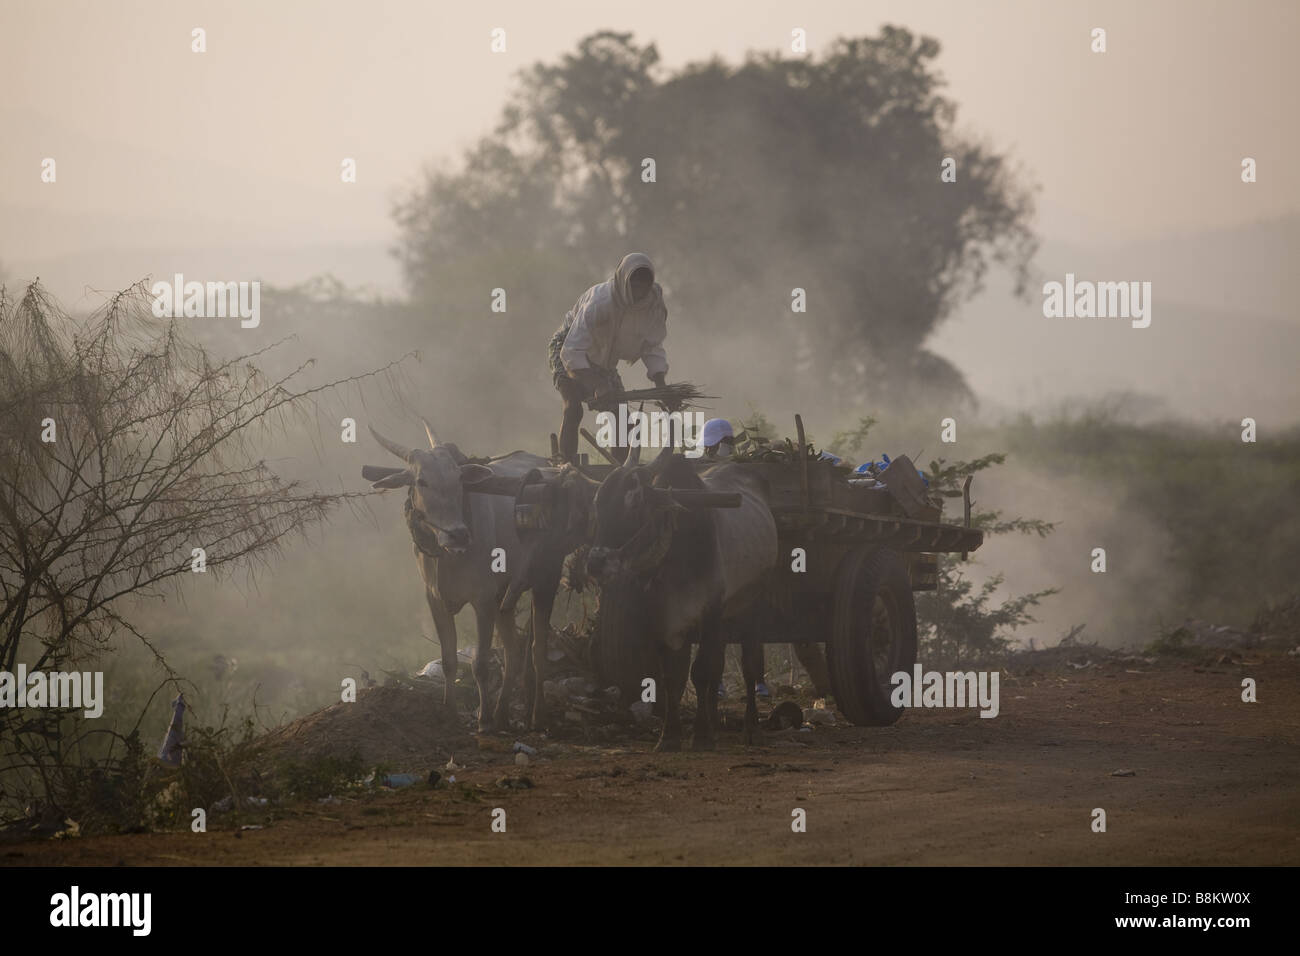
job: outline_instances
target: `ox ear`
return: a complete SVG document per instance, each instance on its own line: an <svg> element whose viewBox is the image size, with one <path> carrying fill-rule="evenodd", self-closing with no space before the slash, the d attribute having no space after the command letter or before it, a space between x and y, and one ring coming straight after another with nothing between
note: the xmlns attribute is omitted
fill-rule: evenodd
<svg viewBox="0 0 1300 956"><path fill-rule="evenodd" d="M403 468L399 468L380 466L366 465L361 469L361 474L364 479L372 482L384 479L407 470Z"/></svg>
<svg viewBox="0 0 1300 956"><path fill-rule="evenodd" d="M471 463L460 465L460 474L462 483L466 485L473 485L478 484L494 476L494 474L491 469L485 466Z"/></svg>
<svg viewBox="0 0 1300 956"><path fill-rule="evenodd" d="M412 485L414 480L412 473L409 470L401 469L392 474L373 483L371 488L378 489L389 489Z"/></svg>

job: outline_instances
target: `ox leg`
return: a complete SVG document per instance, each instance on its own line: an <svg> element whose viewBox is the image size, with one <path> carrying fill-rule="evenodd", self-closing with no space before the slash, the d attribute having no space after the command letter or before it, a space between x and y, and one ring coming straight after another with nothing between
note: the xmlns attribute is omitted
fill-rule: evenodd
<svg viewBox="0 0 1300 956"><path fill-rule="evenodd" d="M492 604L474 606L477 628L477 648L473 665L473 671L476 681L479 697L478 733L489 733L493 730L488 692L488 685L490 674L490 659L493 633L496 617L496 606ZM502 693L505 694L506 688L503 681Z"/></svg>
<svg viewBox="0 0 1300 956"><path fill-rule="evenodd" d="M524 662L524 680L525 712L527 719L532 720L536 705L536 697L539 687L536 677L536 667L534 659L535 648L533 634L535 626L530 618L529 631L525 642L526 650ZM530 724L530 729L536 729L536 727ZM533 615L537 612L534 608Z"/></svg>
<svg viewBox="0 0 1300 956"><path fill-rule="evenodd" d="M661 644L659 648L664 687L662 688L665 714L660 739L654 749L659 752L680 751L682 732L680 713L680 700L685 687L690 661L690 644L686 641L681 648L673 649Z"/></svg>
<svg viewBox="0 0 1300 956"><path fill-rule="evenodd" d="M793 645L797 659L807 672L817 697L823 698L827 697L830 691L830 679L825 656L820 645L809 643L797 643Z"/></svg>
<svg viewBox="0 0 1300 956"><path fill-rule="evenodd" d="M764 647L759 639L751 635L746 635L742 642L742 670L746 688L746 709L744 721L743 741L746 746L762 745L763 735L759 724L756 702L756 683L763 674L764 658Z"/></svg>
<svg viewBox="0 0 1300 956"><path fill-rule="evenodd" d="M537 731L545 731L547 724L546 705L544 691L545 673L548 661L548 646L550 623L555 597L555 587L534 588L532 615L531 665L530 674L533 690L530 729Z"/></svg>
<svg viewBox="0 0 1300 956"><path fill-rule="evenodd" d="M725 658L725 646L721 632L720 609L711 609L703 616L699 630L699 648L691 671L691 675L697 698L697 706L693 738L693 750L713 750L716 746L716 727L719 722L717 695L721 682Z"/></svg>
<svg viewBox="0 0 1300 956"><path fill-rule="evenodd" d="M441 600L431 591L426 590L426 596L439 640L445 686L444 690L443 707L447 714L453 721L457 719L457 710L455 698L455 682L458 668L457 645L457 634L454 616Z"/></svg>
<svg viewBox="0 0 1300 956"><path fill-rule="evenodd" d="M510 699L522 673L521 663L525 649L523 640L517 632L515 624L515 607L517 600L517 594L514 600L503 603L496 613L496 629L505 651L505 661L502 685L493 716L493 724L500 729L508 729L510 725L509 714Z"/></svg>

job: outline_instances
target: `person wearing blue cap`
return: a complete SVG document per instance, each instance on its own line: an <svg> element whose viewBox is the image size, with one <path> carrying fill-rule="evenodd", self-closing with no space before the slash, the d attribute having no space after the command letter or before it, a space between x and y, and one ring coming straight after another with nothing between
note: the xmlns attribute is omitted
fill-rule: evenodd
<svg viewBox="0 0 1300 956"><path fill-rule="evenodd" d="M712 459L729 457L734 450L735 438L733 428L728 420L720 418L715 418L707 421L700 432L699 443L704 449L704 457Z"/></svg>

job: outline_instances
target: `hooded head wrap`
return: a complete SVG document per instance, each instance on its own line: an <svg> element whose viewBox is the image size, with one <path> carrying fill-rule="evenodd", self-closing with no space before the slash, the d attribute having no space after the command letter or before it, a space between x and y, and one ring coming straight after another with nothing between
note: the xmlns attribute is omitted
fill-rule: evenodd
<svg viewBox="0 0 1300 956"><path fill-rule="evenodd" d="M615 303L623 309L641 309L649 307L653 303L662 299L662 290L658 283L653 281L655 270L650 258L642 253L634 252L626 255L619 264L612 279L612 290ZM634 302L631 293L630 281L634 272L642 268L648 269L653 277L650 291L642 300Z"/></svg>

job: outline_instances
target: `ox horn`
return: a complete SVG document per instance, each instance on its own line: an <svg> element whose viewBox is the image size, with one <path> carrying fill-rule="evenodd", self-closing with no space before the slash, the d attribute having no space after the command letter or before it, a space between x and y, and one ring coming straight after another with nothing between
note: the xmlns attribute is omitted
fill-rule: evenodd
<svg viewBox="0 0 1300 956"><path fill-rule="evenodd" d="M438 439L432 427L426 419L421 416L421 421L425 429L428 440L431 448L436 448L439 443Z"/></svg>
<svg viewBox="0 0 1300 956"><path fill-rule="evenodd" d="M592 474L581 466L575 463L570 463L570 465L577 474L588 483L599 486L601 480L597 478Z"/></svg>
<svg viewBox="0 0 1300 956"><path fill-rule="evenodd" d="M392 441L386 438L376 431L371 425L367 427L373 437L380 445L391 453L405 461L409 461L411 450Z"/></svg>

